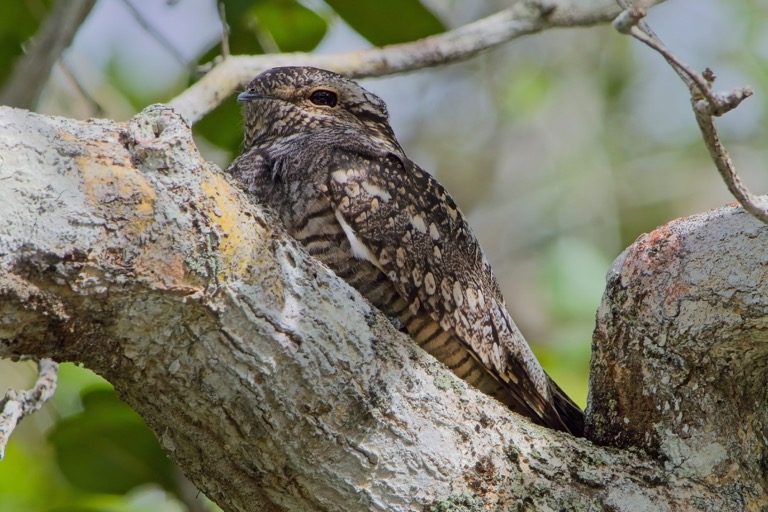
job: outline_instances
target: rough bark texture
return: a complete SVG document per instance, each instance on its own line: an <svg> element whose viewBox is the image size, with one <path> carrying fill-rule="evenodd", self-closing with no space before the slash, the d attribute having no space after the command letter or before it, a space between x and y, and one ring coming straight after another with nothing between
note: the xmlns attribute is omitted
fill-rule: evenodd
<svg viewBox="0 0 768 512"><path fill-rule="evenodd" d="M594 335L588 428L590 438L597 443L623 447L639 447L691 476L719 487L746 504L765 502L768 477L768 406L768 300L768 227L738 207L734 206L674 221L639 239L616 260L609 274L607 288L597 315L598 324Z"/></svg>
<svg viewBox="0 0 768 512"><path fill-rule="evenodd" d="M450 510L450 504L470 510L760 510L766 477L759 469L764 450L764 386L752 391L745 382L766 381L760 367L760 268L765 266L765 229L731 208L692 220L699 228L723 223L740 236L693 240L705 231L679 231L673 243L687 250L641 257L642 243L627 253L623 267L612 274L597 333L594 383L606 388L592 394L593 436L602 443L645 448L651 453L602 447L533 425L463 383L419 349L353 291L284 236L271 218L236 190L219 171L202 160L183 121L171 111L155 105L124 125L103 121L79 122L0 107L0 357L27 355L82 362L111 381L121 396L144 417L169 453L201 490L227 510ZM685 282L685 300L670 310L654 279L667 278L670 287L684 284L675 274L695 252L719 255L726 270L743 259L744 279L735 281L710 266ZM633 336L643 314L656 315L646 330L665 326L665 345ZM743 320L740 333L721 328L736 311ZM684 335L701 339L706 355L682 341ZM751 422L714 418L721 409ZM692 409L673 414L662 406L667 402ZM633 347L637 356L630 356L619 345Z"/></svg>

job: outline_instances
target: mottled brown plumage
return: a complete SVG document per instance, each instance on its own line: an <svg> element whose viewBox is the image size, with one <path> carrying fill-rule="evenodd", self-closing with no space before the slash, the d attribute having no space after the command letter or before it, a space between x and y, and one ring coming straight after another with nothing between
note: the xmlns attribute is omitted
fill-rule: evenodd
<svg viewBox="0 0 768 512"><path fill-rule="evenodd" d="M256 77L238 99L244 103L245 143L244 152L227 168L257 200L275 210L291 235L301 242L308 251L364 295L374 306L401 320L414 340L460 377L540 424L581 435L583 430L583 412L545 374L507 312L494 275L478 243L454 201L438 182L406 157L390 128L385 103L350 79L315 67L273 68Z"/></svg>

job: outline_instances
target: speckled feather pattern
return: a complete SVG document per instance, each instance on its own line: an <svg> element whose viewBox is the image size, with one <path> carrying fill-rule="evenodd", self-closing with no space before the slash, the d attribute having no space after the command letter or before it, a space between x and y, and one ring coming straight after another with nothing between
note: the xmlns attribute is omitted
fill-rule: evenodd
<svg viewBox="0 0 768 512"><path fill-rule="evenodd" d="M479 244L454 201L436 180L406 157L390 129L385 103L350 79L316 68L274 68L254 78L244 96L245 149L228 169L257 200L275 210L291 235L386 314L399 317L416 342L466 380L539 424L581 435L584 421L580 410L546 375L507 312L498 284ZM339 99L336 105L315 105L309 98L317 90L332 92Z"/></svg>

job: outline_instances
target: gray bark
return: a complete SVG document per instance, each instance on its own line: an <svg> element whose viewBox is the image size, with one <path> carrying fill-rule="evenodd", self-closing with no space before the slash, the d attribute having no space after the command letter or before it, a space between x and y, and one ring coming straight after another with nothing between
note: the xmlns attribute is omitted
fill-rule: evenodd
<svg viewBox="0 0 768 512"><path fill-rule="evenodd" d="M221 171L202 160L182 119L170 110L155 105L124 125L103 120L82 122L0 107L0 357L27 355L81 362L111 381L122 398L142 415L171 456L201 490L226 510L448 510L449 503L470 510L760 510L765 500L765 333L766 227L732 207L680 221L638 242L612 270L596 333L589 420L593 439L604 446L538 427L464 384L397 330L355 292L290 241L271 217L231 185Z"/></svg>
<svg viewBox="0 0 768 512"><path fill-rule="evenodd" d="M768 227L740 207L728 207L708 213L676 220L640 238L614 262L598 314L593 343L587 434L594 442L620 447L636 447L697 478L719 488L746 503L762 503L760 510L768 508L765 495L768 478L768 394L768 300Z"/></svg>

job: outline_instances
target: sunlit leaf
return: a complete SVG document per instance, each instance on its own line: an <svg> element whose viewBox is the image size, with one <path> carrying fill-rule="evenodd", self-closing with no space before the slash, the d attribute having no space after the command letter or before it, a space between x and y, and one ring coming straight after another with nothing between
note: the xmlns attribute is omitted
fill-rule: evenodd
<svg viewBox="0 0 768 512"><path fill-rule="evenodd" d="M309 51L316 47L324 36L327 30L327 22L315 12L292 0L272 0L268 1L255 2L249 11L251 27L253 31L263 31L265 36L269 36L281 52Z"/></svg>
<svg viewBox="0 0 768 512"><path fill-rule="evenodd" d="M323 38L328 28L326 20L315 12L295 0L224 0L226 17L229 28L228 42L231 54L259 54L277 50L285 52L300 51L309 51L315 48ZM218 55L220 50L217 46L203 56L203 61L208 61Z"/></svg>

